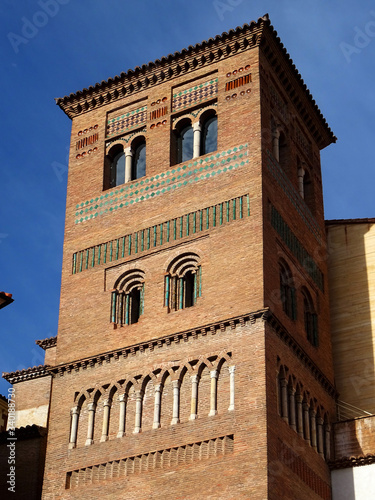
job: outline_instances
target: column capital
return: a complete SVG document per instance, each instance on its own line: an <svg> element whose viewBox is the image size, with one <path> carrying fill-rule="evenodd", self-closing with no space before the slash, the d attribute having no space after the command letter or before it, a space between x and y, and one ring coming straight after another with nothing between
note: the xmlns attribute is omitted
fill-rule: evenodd
<svg viewBox="0 0 375 500"><path fill-rule="evenodd" d="M71 415L79 415L80 413L80 409L82 409L78 406L76 406L70 409L72 410L70 411Z"/></svg>
<svg viewBox="0 0 375 500"><path fill-rule="evenodd" d="M88 411L95 411L96 409L97 403L95 402L91 402L93 403L90 403L86 406L88 406Z"/></svg>
<svg viewBox="0 0 375 500"><path fill-rule="evenodd" d="M230 374L234 373L236 369L236 366L234 365L230 366L228 368Z"/></svg>
<svg viewBox="0 0 375 500"><path fill-rule="evenodd" d="M211 380L213 378L217 379L219 374L218 375L218 371L215 369L216 370L211 370L210 373Z"/></svg>

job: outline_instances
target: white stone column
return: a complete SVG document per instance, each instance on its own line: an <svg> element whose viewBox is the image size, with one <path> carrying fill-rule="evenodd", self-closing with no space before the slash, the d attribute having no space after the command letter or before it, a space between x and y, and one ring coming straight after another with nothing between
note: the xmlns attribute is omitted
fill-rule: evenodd
<svg viewBox="0 0 375 500"><path fill-rule="evenodd" d="M76 406L71 409L71 427L70 436L69 449L72 449L76 447L77 437L78 423L80 411L80 407Z"/></svg>
<svg viewBox="0 0 375 500"><path fill-rule="evenodd" d="M303 429L303 416L302 399L302 395L300 394L295 395L297 410L296 420L297 418L297 431L299 435L299 436L303 438L304 434Z"/></svg>
<svg viewBox="0 0 375 500"><path fill-rule="evenodd" d="M295 390L292 386L288 388L289 396L289 424L292 429L296 431L296 422L295 401Z"/></svg>
<svg viewBox="0 0 375 500"><path fill-rule="evenodd" d="M305 171L303 167L300 167L298 170L298 186L299 194L300 194L303 199L304 197L304 181Z"/></svg>
<svg viewBox="0 0 375 500"><path fill-rule="evenodd" d="M123 437L125 434L125 430L126 410L127 395L123 394L118 397L120 409L119 407L119 427L117 435L118 439L119 438Z"/></svg>
<svg viewBox="0 0 375 500"><path fill-rule="evenodd" d="M229 369L230 379L230 404L228 408L228 411L233 411L235 408L235 371L236 367L235 366L231 366L227 369Z"/></svg>
<svg viewBox="0 0 375 500"><path fill-rule="evenodd" d="M324 427L325 439L325 449L324 451L326 460L330 460L331 450L331 429L329 424L327 423L326 422Z"/></svg>
<svg viewBox="0 0 375 500"><path fill-rule="evenodd" d="M210 372L211 380L211 384L210 405L210 409L209 416L213 416L217 414L217 384L218 374L217 370L213 370Z"/></svg>
<svg viewBox="0 0 375 500"><path fill-rule="evenodd" d="M285 378L284 378L280 380L281 392L281 401L282 417L288 424L288 399L287 390L288 392L287 382Z"/></svg>
<svg viewBox="0 0 375 500"><path fill-rule="evenodd" d="M125 155L125 183L131 181L132 179L132 165L133 151L130 146L127 149L126 147L124 151Z"/></svg>
<svg viewBox="0 0 375 500"><path fill-rule="evenodd" d="M316 422L316 414L315 410L311 408L310 411L310 433L311 445L317 452L317 441Z"/></svg>
<svg viewBox="0 0 375 500"><path fill-rule="evenodd" d="M100 442L104 442L108 440L109 424L109 420L111 404L111 401L112 400L108 399L104 401L103 405L104 409L103 410L103 417L102 434L100 440Z"/></svg>
<svg viewBox="0 0 375 500"><path fill-rule="evenodd" d="M96 407L96 403L94 402L88 404L88 429L87 438L85 444L86 445L91 445L93 442L94 427L94 423Z"/></svg>
<svg viewBox="0 0 375 500"><path fill-rule="evenodd" d="M194 375L190 377L192 385L191 407L191 413L189 419L189 420L193 420L197 419L198 399L198 389L199 379L200 379L199 375Z"/></svg>
<svg viewBox="0 0 375 500"><path fill-rule="evenodd" d="M193 158L199 157L200 155L201 134L201 126L199 122L193 124Z"/></svg>
<svg viewBox="0 0 375 500"><path fill-rule="evenodd" d="M304 433L304 437L306 441L310 442L310 426L309 409L309 405L305 402L303 402L303 406L304 424L304 428L305 432Z"/></svg>
<svg viewBox="0 0 375 500"><path fill-rule="evenodd" d="M160 419L161 399L162 385L160 384L155 386L155 395L154 412L153 429L161 428L160 427Z"/></svg>
<svg viewBox="0 0 375 500"><path fill-rule="evenodd" d="M135 426L134 433L139 433L141 430L141 426L142 408L143 396L144 394L142 390L138 390L136 393L136 409L135 422Z"/></svg>
<svg viewBox="0 0 375 500"><path fill-rule="evenodd" d="M323 457L324 457L324 447L323 428L323 420L320 416L316 418L317 430L317 449L319 454Z"/></svg>
<svg viewBox="0 0 375 500"><path fill-rule="evenodd" d="M279 156L279 146L280 130L278 126L276 126L274 130L272 132L272 142L273 154L276 160L279 162L280 157Z"/></svg>
<svg viewBox="0 0 375 500"><path fill-rule="evenodd" d="M175 424L179 423L179 409L180 389L180 381L178 380L174 380L172 381L173 393L173 405L172 416L171 425L175 425Z"/></svg>

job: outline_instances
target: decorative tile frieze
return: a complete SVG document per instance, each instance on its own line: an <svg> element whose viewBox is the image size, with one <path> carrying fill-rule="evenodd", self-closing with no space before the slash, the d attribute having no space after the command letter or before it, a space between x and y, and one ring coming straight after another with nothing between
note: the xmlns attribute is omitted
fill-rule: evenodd
<svg viewBox="0 0 375 500"><path fill-rule="evenodd" d="M213 78L208 81L195 85L187 89L182 90L173 94L172 109L173 112L180 111L188 108L192 106L206 101L213 98L217 95L218 89L218 78Z"/></svg>
<svg viewBox="0 0 375 500"><path fill-rule="evenodd" d="M126 257L140 254L151 249L162 247L174 241L193 236L212 229L250 216L250 195L246 194L241 196L212 205L151 226L103 243L75 252L72 259L72 274L76 274L85 270L91 269L99 265L117 261Z"/></svg>
<svg viewBox="0 0 375 500"><path fill-rule="evenodd" d="M140 127L144 125L147 119L147 106L142 106L127 112L123 111L114 117L112 113L108 118L107 123L107 131L106 133L107 137L113 137L127 132L136 128Z"/></svg>
<svg viewBox="0 0 375 500"><path fill-rule="evenodd" d="M205 157L192 160L188 163L178 165L155 176L131 182L90 200L77 204L75 224L81 223L135 204L139 203L192 184L198 181L208 180L235 170L248 164L248 143L221 152L215 153Z"/></svg>

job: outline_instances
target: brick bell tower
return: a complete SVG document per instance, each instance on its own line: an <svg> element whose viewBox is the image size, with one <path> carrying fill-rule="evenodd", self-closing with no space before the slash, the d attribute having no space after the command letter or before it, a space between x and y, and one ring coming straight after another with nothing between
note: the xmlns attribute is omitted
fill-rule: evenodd
<svg viewBox="0 0 375 500"><path fill-rule="evenodd" d="M320 150L336 140L266 15L256 21L56 101L72 122L61 299L56 358L53 374L43 498L155 499L287 499L310 500L331 498L329 461L331 446L330 422L335 419L335 394L330 342L325 239L320 160Z"/></svg>

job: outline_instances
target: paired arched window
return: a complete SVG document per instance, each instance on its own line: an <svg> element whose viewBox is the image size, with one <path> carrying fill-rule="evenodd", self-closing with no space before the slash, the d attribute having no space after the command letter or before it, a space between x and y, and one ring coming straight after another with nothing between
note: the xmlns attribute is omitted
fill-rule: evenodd
<svg viewBox="0 0 375 500"><path fill-rule="evenodd" d="M144 307L144 272L140 270L131 270L127 272L118 280L116 288L112 290L111 303L111 323L122 326L137 323L143 313Z"/></svg>
<svg viewBox="0 0 375 500"><path fill-rule="evenodd" d="M177 163L187 161L193 158L194 138L194 133L192 125L190 120L184 120L180 126L179 130L177 130Z"/></svg>
<svg viewBox="0 0 375 500"><path fill-rule="evenodd" d="M168 267L165 279L165 284L164 305L171 310L178 310L194 306L201 295L201 268L198 255L192 253L188 253L175 258Z"/></svg>
<svg viewBox="0 0 375 500"><path fill-rule="evenodd" d="M109 189L139 178L146 175L146 142L144 136L139 136L134 139L130 147L124 148L124 144L115 144L108 152L105 159L104 178L104 189Z"/></svg>
<svg viewBox="0 0 375 500"><path fill-rule="evenodd" d="M201 128L201 140L200 144L201 152L200 150L201 155L207 154L217 150L217 141L218 123L216 114L212 111L205 114L203 117Z"/></svg>
<svg viewBox="0 0 375 500"><path fill-rule="evenodd" d="M201 114L198 121L193 124L191 118L182 118L175 124L171 144L171 163L174 164L184 162L189 160L212 152L217 150L217 139L218 125L216 113L212 108Z"/></svg>
<svg viewBox="0 0 375 500"><path fill-rule="evenodd" d="M304 323L306 335L309 342L314 346L318 346L318 332L317 315L315 311L312 299L310 294L306 288L303 288L302 292L304 308Z"/></svg>
<svg viewBox="0 0 375 500"><path fill-rule="evenodd" d="M279 264L280 290L280 296L282 303L283 310L291 319L296 320L296 291L294 285L294 281L289 267L285 261L280 261Z"/></svg>

